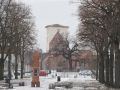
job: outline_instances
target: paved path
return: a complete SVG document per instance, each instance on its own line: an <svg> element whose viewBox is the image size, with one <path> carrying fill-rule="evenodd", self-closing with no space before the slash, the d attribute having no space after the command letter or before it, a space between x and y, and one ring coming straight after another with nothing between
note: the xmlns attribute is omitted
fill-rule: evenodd
<svg viewBox="0 0 120 90"><path fill-rule="evenodd" d="M41 87L37 88L35 88L31 87L31 78L29 78L23 79L24 83L25 81L25 86L21 86L23 87L19 86L15 87L14 85L14 89L11 90L120 90L120 89L111 89L106 87L102 84L99 83L99 82L92 78L84 77L86 78L82 77L74 78L75 77L67 78L62 78L60 79L64 82L65 81L72 82L73 84L73 88L69 89L68 89L61 87L57 87L54 89L49 89L48 87L50 83L52 83L56 82L57 79L56 78L46 77L40 77L41 85ZM21 82L23 80L20 79L16 80L12 80L11 82ZM1 90L9 90L7 89L0 89Z"/></svg>

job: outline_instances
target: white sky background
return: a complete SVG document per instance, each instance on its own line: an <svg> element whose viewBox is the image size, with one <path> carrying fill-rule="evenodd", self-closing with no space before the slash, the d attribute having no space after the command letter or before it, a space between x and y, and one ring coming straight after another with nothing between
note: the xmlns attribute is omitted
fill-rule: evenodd
<svg viewBox="0 0 120 90"><path fill-rule="evenodd" d="M37 33L37 46L43 50L45 53L46 49L46 45L47 47L46 42L47 42L46 39L47 35L46 37L46 30L45 26L47 25L56 24L66 25L69 26L70 35L74 36L76 31L78 27L78 17L74 14L77 14L77 8L78 8L77 4L73 4L69 2L73 0L20 0L27 5L29 5L31 7L35 22L36 26L35 29L36 27Z"/></svg>

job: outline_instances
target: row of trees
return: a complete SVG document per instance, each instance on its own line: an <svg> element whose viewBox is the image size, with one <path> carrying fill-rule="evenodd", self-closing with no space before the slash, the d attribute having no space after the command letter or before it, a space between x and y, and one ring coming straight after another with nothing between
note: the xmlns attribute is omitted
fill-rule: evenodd
<svg viewBox="0 0 120 90"><path fill-rule="evenodd" d="M97 62L96 79L98 80L102 83L104 83L107 85L113 86L119 88L120 86L120 43L119 45L120 41L120 0L82 0L82 2L79 8L79 15L80 25L79 34L78 36L79 40L89 45L96 50L97 54Z"/></svg>
<svg viewBox="0 0 120 90"><path fill-rule="evenodd" d="M18 72L18 56L20 57L21 63L21 78L23 78L24 60L24 54L26 50L32 47L35 42L34 35L34 25L31 12L29 7L26 6L22 3L15 2L15 0L0 0L0 55L0 80L2 80L4 75L3 76L4 70L4 64L7 58L8 58L8 67L9 73L8 71L9 78L11 75L11 66L10 68L11 62L11 54L14 54L15 58L15 77L16 79L18 78L17 74L18 76L17 70Z"/></svg>

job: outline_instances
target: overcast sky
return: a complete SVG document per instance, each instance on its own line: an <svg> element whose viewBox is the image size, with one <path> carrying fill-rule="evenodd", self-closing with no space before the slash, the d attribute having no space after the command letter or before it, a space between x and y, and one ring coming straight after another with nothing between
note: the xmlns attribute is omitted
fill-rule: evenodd
<svg viewBox="0 0 120 90"><path fill-rule="evenodd" d="M37 42L37 46L41 48L45 53L46 49L46 30L45 26L48 25L55 24L59 24L66 25L70 27L69 30L70 35L74 35L78 27L78 17L74 14L77 14L77 10L78 6L75 4L70 3L70 1L73 1L71 0L20 0L27 5L29 5L31 7L35 22L36 26L37 33L37 37L36 35L38 41Z"/></svg>

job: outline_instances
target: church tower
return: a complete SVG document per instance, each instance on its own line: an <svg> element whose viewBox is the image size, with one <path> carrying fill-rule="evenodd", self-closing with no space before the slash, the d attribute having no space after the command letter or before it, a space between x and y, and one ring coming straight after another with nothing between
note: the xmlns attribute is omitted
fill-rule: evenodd
<svg viewBox="0 0 120 90"><path fill-rule="evenodd" d="M64 26L59 24L54 24L52 25L48 25L46 26L47 32L47 53L49 50L49 46L51 41L54 37L57 32L58 32L62 35L66 35L68 33L68 29L69 27L68 26Z"/></svg>

